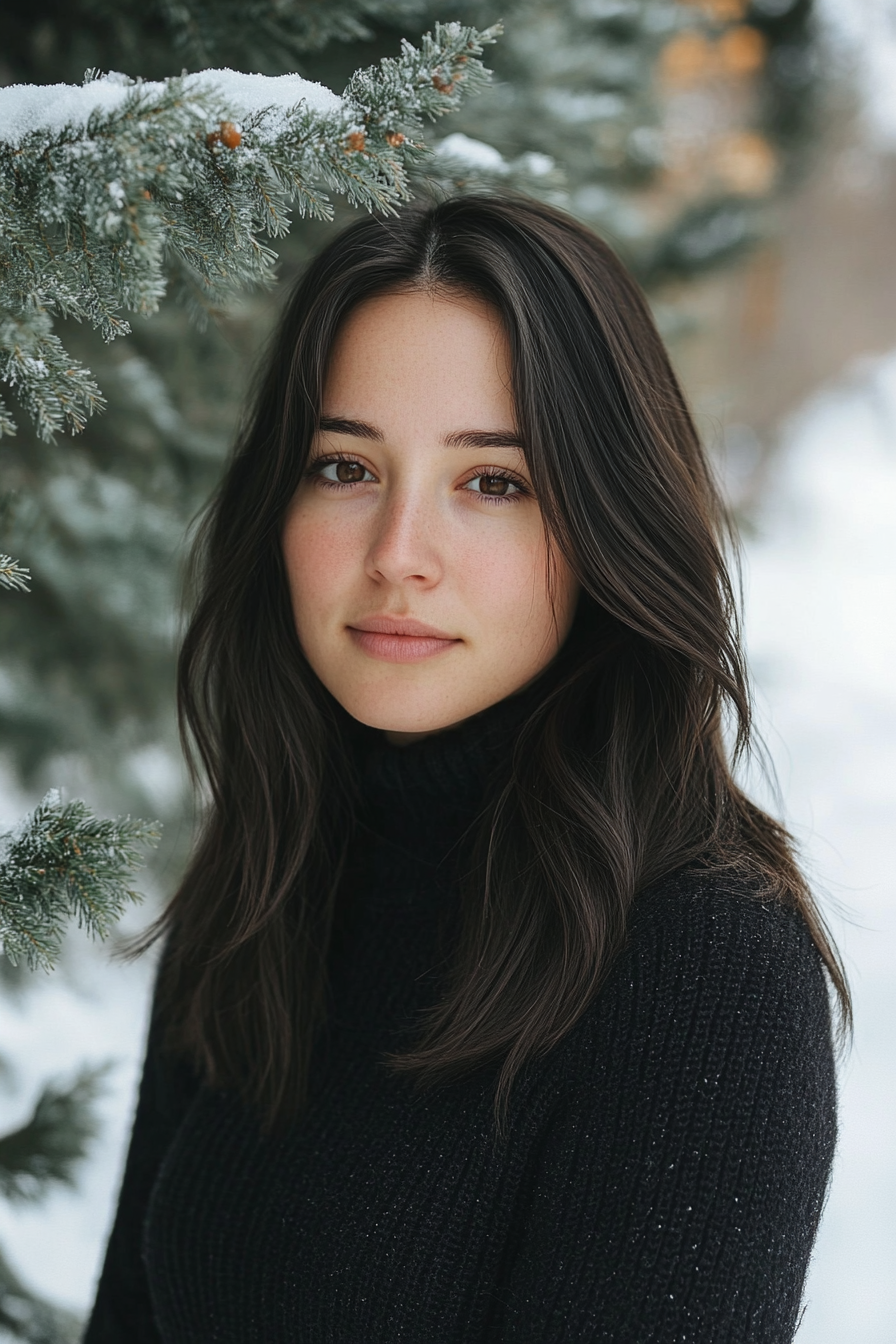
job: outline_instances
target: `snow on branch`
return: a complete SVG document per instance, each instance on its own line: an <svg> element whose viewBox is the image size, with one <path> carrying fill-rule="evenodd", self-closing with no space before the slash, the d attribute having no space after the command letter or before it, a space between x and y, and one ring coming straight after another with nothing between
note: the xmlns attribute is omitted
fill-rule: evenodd
<svg viewBox="0 0 896 1344"><path fill-rule="evenodd" d="M155 844L160 834L155 824L127 818L99 819L79 799L63 805L58 791L50 791L35 810L23 819L13 831L0 836L0 940L3 954L14 964L23 959L30 968L50 968L58 955L66 926L73 920L94 936L105 937L128 903L141 899L127 884L127 879L140 865L139 847Z"/></svg>
<svg viewBox="0 0 896 1344"><path fill-rule="evenodd" d="M404 40L400 55L354 75L342 96L293 75L270 77L215 69L154 82L88 72L84 86L12 86L0 89L0 379L13 391L45 441L66 429L75 433L104 402L90 371L71 358L52 328L56 315L89 322L109 340L130 330L122 313L150 314L156 310L172 272L200 310L215 309L242 288L272 283L276 255L263 240L288 233L290 208L325 219L332 213L328 192L338 193L359 207L389 211L409 195L408 176L427 156L422 122L448 113L489 79L478 56L500 31L440 23L415 47ZM12 417L0 401L0 434L14 432Z"/></svg>
<svg viewBox="0 0 896 1344"><path fill-rule="evenodd" d="M90 77L81 85L17 85L0 88L0 122L3 142L18 149L29 136L40 133L54 140L67 132L75 135L86 132L93 116L111 115L121 111L136 87L147 101L164 98L169 81L137 81L116 72L102 77ZM261 124L271 137L288 128L288 113L300 103L321 114L339 111L342 99L323 86L295 75L269 76L242 73L227 69L210 69L180 78L185 97L208 95L225 106L231 116L261 115Z"/></svg>
<svg viewBox="0 0 896 1344"><path fill-rule="evenodd" d="M435 143L431 157L424 166L423 174L429 182L449 191L489 191L507 187L541 196L560 193L565 185L563 172L552 157L540 152L526 152L511 160L506 159L494 146L459 132L453 132Z"/></svg>

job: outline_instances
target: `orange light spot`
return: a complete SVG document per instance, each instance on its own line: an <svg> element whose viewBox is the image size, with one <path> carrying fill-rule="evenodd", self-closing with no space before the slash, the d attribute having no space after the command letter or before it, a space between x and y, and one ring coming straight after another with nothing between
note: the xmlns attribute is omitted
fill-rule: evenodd
<svg viewBox="0 0 896 1344"><path fill-rule="evenodd" d="M742 76L753 74L763 65L766 56L767 44L765 37L758 30L747 25L739 25L730 29L719 38L716 49L720 65L725 72L733 75Z"/></svg>
<svg viewBox="0 0 896 1344"><path fill-rule="evenodd" d="M762 135L754 131L745 131L729 134L719 144L715 165L718 176L730 190L742 195L755 196L765 195L773 186L777 173L777 158L772 147Z"/></svg>
<svg viewBox="0 0 896 1344"><path fill-rule="evenodd" d="M700 82L710 74L714 66L714 50L712 44L703 35L693 32L684 32L671 40L662 51L660 59L660 72L663 79L669 84L682 86Z"/></svg>

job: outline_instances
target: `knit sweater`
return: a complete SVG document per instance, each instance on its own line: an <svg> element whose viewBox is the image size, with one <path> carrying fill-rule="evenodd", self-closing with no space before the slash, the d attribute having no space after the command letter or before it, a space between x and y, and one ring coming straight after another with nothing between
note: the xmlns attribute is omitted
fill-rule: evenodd
<svg viewBox="0 0 896 1344"><path fill-rule="evenodd" d="M633 907L628 941L597 998L565 1038L516 1082L503 1138L493 1127L494 1071L484 1070L430 1092L382 1063L437 994L446 937L457 917L455 854L480 803L485 773L508 742L485 715L467 727L402 749L381 747L368 758L364 783L368 802L330 967L331 1008L313 1064L309 1104L288 1131L270 1138L233 1095L209 1090L161 1051L152 1028L120 1200L85 1344L647 1344L785 1344L796 1330L804 1277L827 1186L835 1139L835 1082L827 991L820 961L801 918L740 881L683 869L639 894Z"/></svg>

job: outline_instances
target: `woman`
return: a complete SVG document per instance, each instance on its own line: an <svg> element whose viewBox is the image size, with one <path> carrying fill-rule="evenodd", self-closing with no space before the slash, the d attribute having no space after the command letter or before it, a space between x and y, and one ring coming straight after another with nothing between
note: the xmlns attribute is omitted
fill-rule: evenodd
<svg viewBox="0 0 896 1344"><path fill-rule="evenodd" d="M748 747L749 701L715 491L689 413L641 294L603 243L558 210L518 199L467 198L354 224L311 265L286 309L235 454L200 536L198 597L180 662L180 709L209 784L208 818L184 880L161 923L167 939L130 1153L87 1342L337 1341L341 1344L611 1341L615 1344L791 1340L836 1138L828 983L849 1015L841 968L781 827L743 796L728 760Z"/></svg>

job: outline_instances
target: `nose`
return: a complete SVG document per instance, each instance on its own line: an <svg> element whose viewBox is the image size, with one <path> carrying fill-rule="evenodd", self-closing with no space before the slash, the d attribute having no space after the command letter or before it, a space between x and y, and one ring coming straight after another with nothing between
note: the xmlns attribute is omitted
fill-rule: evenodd
<svg viewBox="0 0 896 1344"><path fill-rule="evenodd" d="M376 581L397 584L410 583L418 587L432 586L441 578L443 568L438 545L439 532L437 519L417 492L408 492L384 501L382 509L377 514L367 554L365 568L368 575Z"/></svg>

